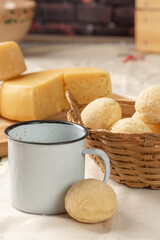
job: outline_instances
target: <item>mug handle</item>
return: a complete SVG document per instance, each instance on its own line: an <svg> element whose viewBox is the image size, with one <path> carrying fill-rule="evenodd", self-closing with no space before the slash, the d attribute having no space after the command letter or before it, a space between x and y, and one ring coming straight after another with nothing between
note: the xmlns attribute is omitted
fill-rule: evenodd
<svg viewBox="0 0 160 240"><path fill-rule="evenodd" d="M83 154L90 154L97 155L101 157L104 163L105 168L105 172L103 181L107 183L108 180L110 175L110 161L108 155L103 151L99 149L89 149L87 148L83 150L82 153Z"/></svg>

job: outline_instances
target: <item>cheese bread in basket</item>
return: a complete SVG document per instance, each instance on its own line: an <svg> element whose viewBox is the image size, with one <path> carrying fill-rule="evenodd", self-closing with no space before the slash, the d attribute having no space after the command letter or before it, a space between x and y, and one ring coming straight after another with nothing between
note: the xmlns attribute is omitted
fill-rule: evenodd
<svg viewBox="0 0 160 240"><path fill-rule="evenodd" d="M86 147L93 148L97 148L101 149L107 153L110 159L111 165L111 172L110 177L119 183L125 184L130 187L139 188L160 189L160 134L152 133L129 134L123 133L114 133L104 129L94 129L88 128L89 135L86 140ZM66 96L70 104L71 109L68 111L67 116L68 121L78 123L83 125L81 114L83 107L79 105L74 97L70 92L66 92ZM122 114L123 118L131 117L135 111L134 107L135 103L134 101L118 100L117 101L120 105L122 109ZM90 156L101 169L104 173L104 167L103 162L100 157L95 156Z"/></svg>

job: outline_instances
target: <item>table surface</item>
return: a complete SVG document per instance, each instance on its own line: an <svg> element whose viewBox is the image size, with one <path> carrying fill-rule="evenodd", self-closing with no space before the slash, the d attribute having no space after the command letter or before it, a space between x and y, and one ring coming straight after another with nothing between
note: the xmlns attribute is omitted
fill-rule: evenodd
<svg viewBox="0 0 160 240"><path fill-rule="evenodd" d="M97 240L103 239L118 240L160 240L160 206L159 202L160 196L160 191L149 190L145 189L134 189L117 183L110 179L108 183L111 185L117 194L118 206L116 213L110 220L96 224L83 224L75 221L66 214L51 216L42 216L27 214L19 211L15 209L10 205L8 193L8 173L7 158L3 158L0 168L0 181L1 185L0 192L0 239L7 240L14 239L18 240L39 239L44 239L49 240L53 239L60 240L78 239ZM77 40L73 41L66 40L62 36L57 42L57 38L47 38L43 37L38 39L33 37L29 37L21 44L29 72L54 68L85 66L94 66L103 68L109 71L111 75L113 90L114 93L135 99L141 90L148 86L152 85L159 84L160 74L160 55L146 54L144 60L130 61L124 64L124 59L131 54L140 54L135 51L135 47L132 40L120 39L108 39L101 41L90 38L86 41ZM103 175L100 170L88 156L85 165L85 176L99 179L103 179Z"/></svg>

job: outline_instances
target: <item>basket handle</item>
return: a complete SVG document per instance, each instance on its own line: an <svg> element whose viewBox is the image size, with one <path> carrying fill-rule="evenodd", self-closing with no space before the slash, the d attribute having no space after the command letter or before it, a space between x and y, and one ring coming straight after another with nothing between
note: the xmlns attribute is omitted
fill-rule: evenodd
<svg viewBox="0 0 160 240"><path fill-rule="evenodd" d="M79 111L80 106L79 105L76 99L71 92L67 91L66 92L66 97L69 103L72 110L76 116L81 125L84 125Z"/></svg>

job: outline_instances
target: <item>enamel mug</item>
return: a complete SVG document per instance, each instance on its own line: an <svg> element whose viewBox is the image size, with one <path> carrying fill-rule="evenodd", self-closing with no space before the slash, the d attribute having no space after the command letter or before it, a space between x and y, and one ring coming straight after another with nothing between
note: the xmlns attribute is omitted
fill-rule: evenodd
<svg viewBox="0 0 160 240"><path fill-rule="evenodd" d="M73 183L84 178L84 158L85 154L95 154L103 158L106 171L104 181L107 182L110 174L110 165L108 156L102 151L98 149L85 149L85 139L88 133L86 128L78 124L62 121L53 121L45 120L43 121L33 121L23 122L12 125L5 130L5 134L8 138L9 179L9 183L11 202L14 207L22 211L34 214L59 214L65 212L64 200L66 192Z"/></svg>

